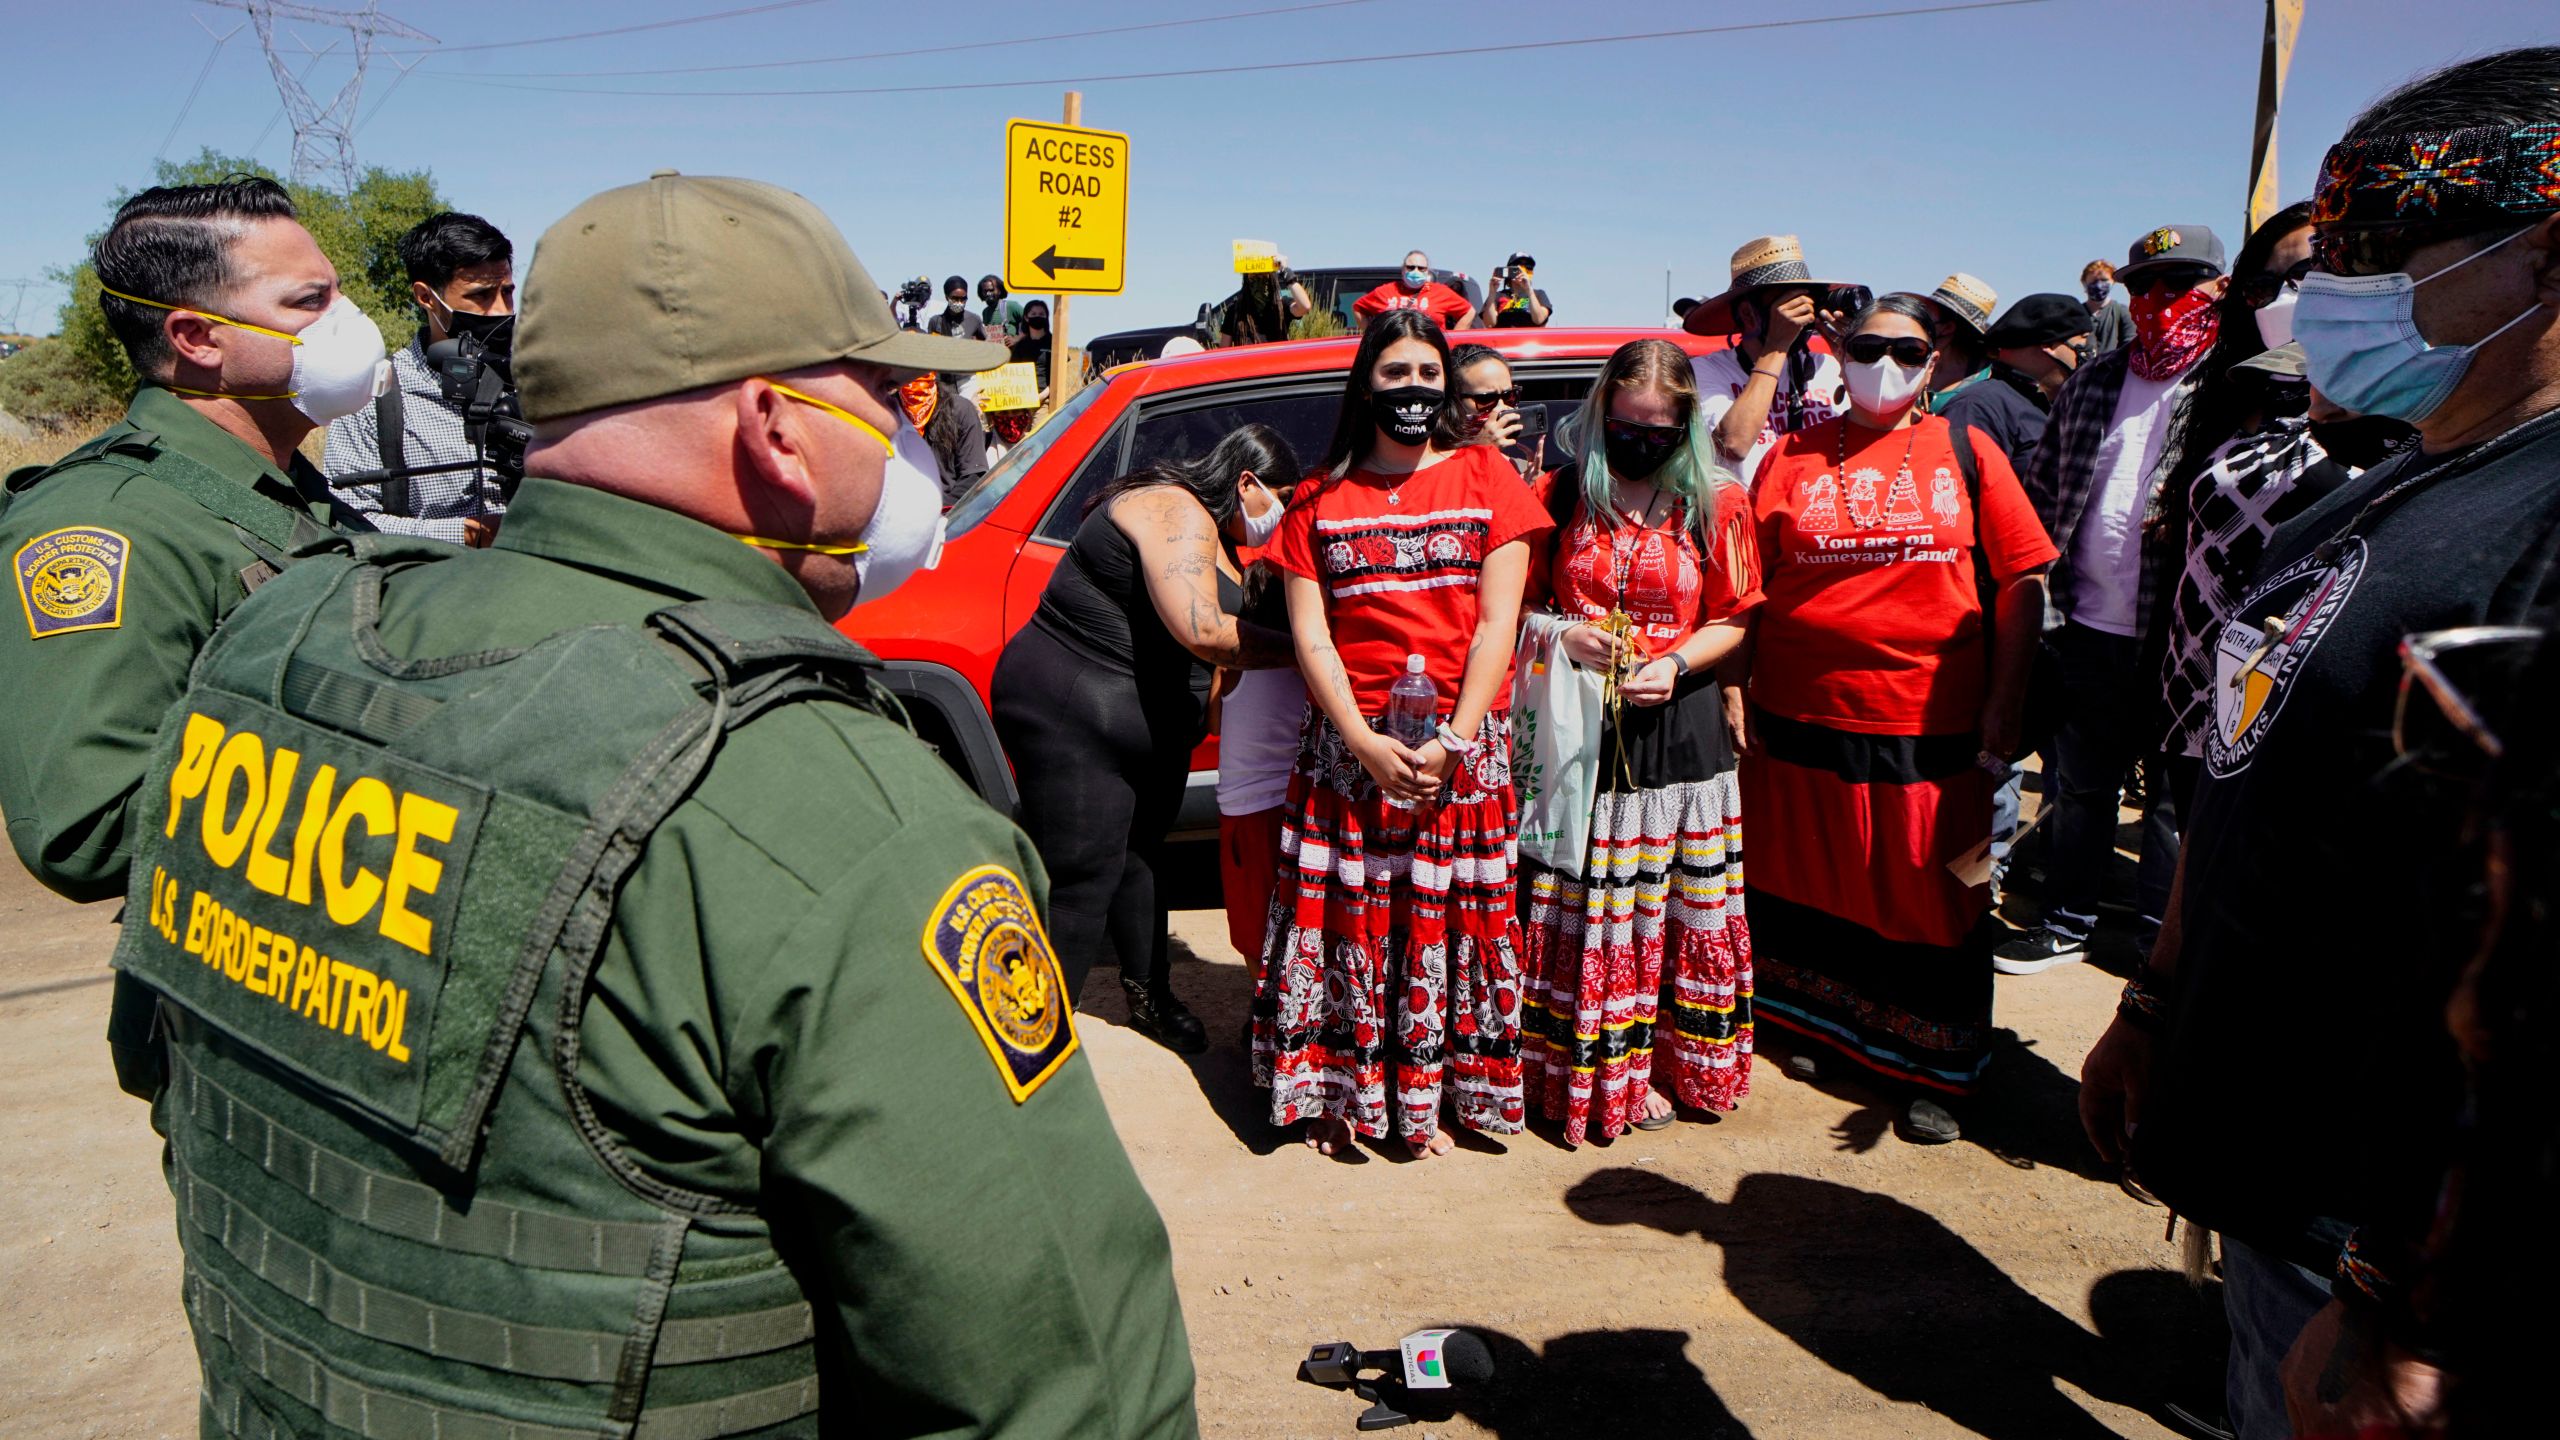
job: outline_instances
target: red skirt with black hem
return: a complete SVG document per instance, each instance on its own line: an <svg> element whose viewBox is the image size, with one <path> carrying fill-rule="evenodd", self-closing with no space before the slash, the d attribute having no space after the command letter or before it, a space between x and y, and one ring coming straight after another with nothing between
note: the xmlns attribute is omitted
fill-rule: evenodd
<svg viewBox="0 0 2560 1440"><path fill-rule="evenodd" d="M1753 938L1744 908L1740 790L1724 732L1719 686L1701 676L1663 707L1630 707L1603 728L1601 790L1595 801L1587 860L1578 875L1524 861L1521 890L1528 985L1523 1017L1526 1080L1539 1113L1562 1124L1567 1145L1579 1145L1591 1132L1612 1139L1643 1118L1644 1096L1658 1071L1680 1103L1699 1109L1733 1110L1748 1092L1754 1029Z"/></svg>
<svg viewBox="0 0 2560 1440"><path fill-rule="evenodd" d="M1254 1083L1270 1088L1273 1124L1338 1117L1366 1137L1424 1139L1436 1133L1445 1091L1462 1126L1496 1134L1522 1129L1520 929L1514 906L1516 823L1507 714L1486 717L1476 758L1455 767L1439 801L1416 812L1394 812L1321 711L1309 706L1281 836L1282 881L1273 898L1253 1004L1252 1061ZM1393 856L1370 853L1388 826L1413 828L1412 849Z"/></svg>
<svg viewBox="0 0 2560 1440"><path fill-rule="evenodd" d="M1880 736L1860 734L1754 711L1761 747L1739 767L1744 809L1756 817L1751 879L1759 1018L1894 1080L1960 1096L1972 1091L1987 1059L1992 1023L1993 970L1978 927L1989 905L1988 886L1966 886L1948 867L1988 836L1993 779L1976 763L1981 749L1975 736Z"/></svg>

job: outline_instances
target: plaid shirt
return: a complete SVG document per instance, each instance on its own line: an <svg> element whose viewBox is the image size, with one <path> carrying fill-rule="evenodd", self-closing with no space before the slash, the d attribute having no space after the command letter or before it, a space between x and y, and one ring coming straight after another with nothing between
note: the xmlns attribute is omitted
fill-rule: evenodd
<svg viewBox="0 0 2560 1440"><path fill-rule="evenodd" d="M2089 515L2089 503L2103 477L2097 473L2097 455L2113 424L2134 349L2129 344L2081 364L2054 397L2050 419L2024 482L2027 494L2060 554L2048 575L2053 602L2049 613L2059 624L2075 611L2075 543L2079 526ZM2204 369L2201 361L2176 383L2163 449L2143 483L2139 522L2142 526L2135 614L2138 641L2149 636L2180 548L2166 539L2160 524L2164 479L2176 470L2182 455L2180 441Z"/></svg>
<svg viewBox="0 0 2560 1440"><path fill-rule="evenodd" d="M370 405L332 422L327 429L322 469L336 498L366 516L379 530L462 543L467 518L500 516L505 508L494 474L481 468L414 476L409 482L411 516L383 515L379 483L342 485L340 477L381 468L375 409ZM392 382L402 393L401 417L406 464L415 466L472 460L476 455L461 412L445 402L436 373L426 364L423 331L409 344L391 353Z"/></svg>

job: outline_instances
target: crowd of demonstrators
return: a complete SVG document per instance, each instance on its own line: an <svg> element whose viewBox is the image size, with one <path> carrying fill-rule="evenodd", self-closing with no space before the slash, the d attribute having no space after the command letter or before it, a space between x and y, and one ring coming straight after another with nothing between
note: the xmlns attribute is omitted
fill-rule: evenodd
<svg viewBox="0 0 2560 1440"><path fill-rule="evenodd" d="M900 386L902 412L936 458L943 505L947 508L984 476L989 466L987 422L975 405L944 375L924 371Z"/></svg>
<svg viewBox="0 0 2560 1440"><path fill-rule="evenodd" d="M2084 307L2091 317L2093 354L2105 354L2121 347L2133 338L2131 313L2124 303L2111 298L2117 273L2111 262L2101 258L2090 261L2082 270L2080 279L2084 294Z"/></svg>
<svg viewBox="0 0 2560 1440"><path fill-rule="evenodd" d="M1741 769L1744 815L1781 818L1760 828L1750 867L1757 1016L1898 1086L1906 1096L1901 1134L1920 1143L1956 1138L1960 1122L1942 1101L1971 1094L1990 1051L1993 970L1976 925L1988 908L1987 886L1957 869L1988 841L1993 778L1984 767L2018 751L2027 675L2043 622L2045 569L2056 553L2004 456L1972 429L1958 431L1920 405L1938 353L1936 307L1919 295L1886 295L1856 315L1842 340L1848 413L1777 441L1753 490L1765 595L1751 664L1746 752Z"/></svg>
<svg viewBox="0 0 2560 1440"><path fill-rule="evenodd" d="M491 224L475 215L446 212L425 219L402 236L396 248L421 320L410 342L390 352L391 380L369 406L327 425L322 467L340 500L385 532L420 535L462 543L487 544L506 506L497 473L473 462L483 458L460 408L446 399L439 376L427 359L428 347L462 336L477 342L501 365L512 352L516 289L511 242ZM430 473L354 478L413 468L429 469Z"/></svg>
<svg viewBox="0 0 2560 1440"><path fill-rule="evenodd" d="M1444 331L1464 330L1476 324L1475 307L1464 295L1437 280L1426 252L1416 250L1406 253L1398 277L1376 287L1353 303L1354 316L1363 326L1383 313L1398 311L1420 312Z"/></svg>
<svg viewBox="0 0 2560 1440"><path fill-rule="evenodd" d="M1544 475L1536 494L1558 526L1533 549L1529 629L1543 631L1573 665L1608 677L1617 699L1583 743L1596 751L1587 835L1553 866L1523 851L1519 900L1525 934L1524 1081L1536 1111L1561 1125L1566 1144L1671 1124L1676 1101L1701 1110L1733 1110L1747 1092L1753 1043L1751 938L1744 914L1740 792L1715 671L1746 639L1748 614L1761 600L1750 497L1715 460L1685 351L1665 340L1638 340L1612 354L1569 429L1578 464Z"/></svg>
<svg viewBox="0 0 2560 1440"><path fill-rule="evenodd" d="M1495 272L1496 284L1489 290L1474 323L1481 328L1533 328L1547 326L1552 316L1552 308L1546 293L1534 285L1536 260L1527 254L1513 253Z"/></svg>
<svg viewBox="0 0 2560 1440"><path fill-rule="evenodd" d="M1075 997L1097 962L1116 957L1134 1026L1178 1052L1195 1053L1207 1045L1201 1024L1170 987L1168 911L1157 887L1164 846L1185 788L1191 752L1206 732L1211 666L1248 670L1290 663L1288 633L1239 621L1235 546L1266 541L1300 467L1285 440L1266 426L1250 425L1228 435L1204 457L1163 463L1117 478L1098 493L1029 620L1006 647L993 676L992 699L997 734L1013 761L1021 794L1019 821L1043 857L1051 880L1049 929Z"/></svg>
<svg viewBox="0 0 2560 1440"><path fill-rule="evenodd" d="M1497 1134L1521 1129L1520 940L1512 868L1515 804L1510 778L1510 672L1532 541L1552 524L1500 453L1486 446L1435 447L1431 439L1451 386L1449 346L1439 327L1419 311L1393 309L1368 325L1353 361L1335 431L1321 465L1284 516L1269 556L1284 572L1297 661L1311 697L1281 845L1286 872L1263 951L1253 1008L1252 1063L1256 1083L1269 1086L1274 1124L1308 1122L1307 1143L1331 1154L1359 1135L1402 1138L1417 1157L1445 1152L1452 1142L1439 1123L1445 1090L1460 1125ZM1430 734L1388 725L1391 686L1411 675L1430 687Z"/></svg>
<svg viewBox="0 0 2560 1440"><path fill-rule="evenodd" d="M985 338L1010 346L1021 337L1024 302L1013 298L1001 277L991 273L981 277L976 289L981 306L979 314Z"/></svg>
<svg viewBox="0 0 2560 1440"><path fill-rule="evenodd" d="M1987 336L1999 300L1996 291L1975 277L1959 272L1946 278L1926 297L1938 315L1939 350L1933 387L1925 401L1931 413L1944 414L1946 406L1989 376L1989 348Z"/></svg>
<svg viewBox="0 0 2560 1440"><path fill-rule="evenodd" d="M2477 937L2458 917L2481 872L2462 846L2471 773L2500 746L2472 696L2499 673L2499 639L2547 621L2560 589L2560 199L2548 182L2551 136L2560 126L2560 47L2535 47L2465 61L2410 83L2362 112L2324 159L2312 208L2314 262L2289 317L2312 391L2348 412L2413 424L2418 439L2309 504L2273 534L2213 645L2212 713L2170 921L2082 1072L2081 1109L2092 1140L2183 1216L2222 1234L2231 1427L2242 1436L2416 1435L2466 1413L2463 1394L2514 1396L2519 1372L2442 1367L2512 1357L2480 1288L2484 1274L2548 1271L2539 1239L2493 1259L2458 1243L2470 1222L2524 1197L2479 1186L2461 1114L2466 1059L2488 1014L2463 980ZM2539 1101L2526 1126L2509 1155L2549 1155L2551 1112ZM2549 992L2549 951L2545 945L2506 1003ZM2440 184L2426 156L2461 154L2477 183ZM2468 1418L2485 1434L2509 1433L2525 1409ZM2548 713L2526 712L2522 722L2547 763ZM2506 919L2536 929L2548 892ZM2549 1091L2541 1060L2513 1096ZM2452 1293L2485 1310L2439 1309Z"/></svg>
<svg viewBox="0 0 2560 1440"><path fill-rule="evenodd" d="M1747 486L1754 484L1761 461L1778 439L1830 419L1836 412L1843 378L1835 356L1810 346L1823 305L1840 283L1815 279L1796 236L1782 235L1752 239L1733 253L1728 289L1693 306L1682 319L1687 334L1727 336L1729 347L1695 358L1693 366L1698 402L1713 437L1719 461Z"/></svg>
<svg viewBox="0 0 2560 1440"><path fill-rule="evenodd" d="M1250 345L1288 339L1293 323L1314 310L1312 296L1285 256L1276 256L1273 270L1239 276L1239 289L1224 302L1218 342L1224 346Z"/></svg>
<svg viewBox="0 0 2560 1440"><path fill-rule="evenodd" d="M1999 947L2003 973L2028 974L2084 957L2097 925L2100 888L2116 838L2119 798L2138 766L2142 822L2136 903L2137 943L2148 944L2167 907L2178 843L2165 766L2159 763L2159 651L2149 647L2172 557L2151 537L2165 478L2180 466L2197 402L2222 332L2222 299L2230 287L2223 242L2208 226L2157 227L2134 242L2117 277L2133 296L2134 340L2082 366L2059 390L2026 487L2059 551L2050 582L2059 623L2049 641L2058 686L2046 799L2051 806L2044 919L2040 929Z"/></svg>

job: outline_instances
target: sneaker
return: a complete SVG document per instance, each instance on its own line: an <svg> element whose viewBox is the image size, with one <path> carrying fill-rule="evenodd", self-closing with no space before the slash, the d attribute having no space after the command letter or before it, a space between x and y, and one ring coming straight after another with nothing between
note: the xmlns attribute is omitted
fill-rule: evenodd
<svg viewBox="0 0 2560 1440"><path fill-rule="evenodd" d="M1934 1101L1924 1098L1913 1098L1906 1107L1899 1130L1901 1137L1908 1142L1918 1144L1938 1144L1951 1142L1961 1137L1960 1125L1951 1112Z"/></svg>
<svg viewBox="0 0 2560 1440"><path fill-rule="evenodd" d="M2046 927L1995 947L1993 963L1996 972L2011 975L2036 974L2060 964L2077 962L2086 958L2088 942L2085 938L2066 937Z"/></svg>

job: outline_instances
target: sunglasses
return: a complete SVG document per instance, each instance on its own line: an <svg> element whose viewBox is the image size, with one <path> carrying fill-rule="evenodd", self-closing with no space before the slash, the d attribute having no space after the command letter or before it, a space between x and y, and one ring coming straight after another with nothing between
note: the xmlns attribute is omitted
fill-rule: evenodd
<svg viewBox="0 0 2560 1440"><path fill-rule="evenodd" d="M1460 398L1467 403L1479 409L1490 409L1498 405L1518 405L1523 392L1520 387L1514 386L1506 389L1498 390L1462 392Z"/></svg>
<svg viewBox="0 0 2560 1440"><path fill-rule="evenodd" d="M1907 368L1916 367L1927 362L1932 353L1932 346L1927 340L1916 337L1891 337L1863 333L1849 337L1842 346L1849 359L1856 363L1871 364L1890 354L1896 363Z"/></svg>
<svg viewBox="0 0 2560 1440"><path fill-rule="evenodd" d="M2253 308L2263 308L2277 299L2286 288L2298 285L2315 263L2312 257L2307 258L2282 272L2268 272L2255 275L2240 283L2239 292L2244 302Z"/></svg>
<svg viewBox="0 0 2560 1440"><path fill-rule="evenodd" d="M2316 234L2312 244L2314 266L2327 273L2344 276L2404 273L2416 250L2438 243L2517 227L2513 218L2499 218L2452 224L2419 222L2341 229Z"/></svg>
<svg viewBox="0 0 2560 1440"><path fill-rule="evenodd" d="M2131 277L2119 274L2117 280L2133 297L2147 296L2156 290L2165 290L2172 295L2184 293L2210 281L2216 274L2211 268L2198 266L2147 271Z"/></svg>
<svg viewBox="0 0 2560 1440"><path fill-rule="evenodd" d="M1664 445L1676 445L1689 433L1684 425L1651 425L1611 417L1604 420L1604 433L1606 437L1629 443L1648 442Z"/></svg>
<svg viewBox="0 0 2560 1440"><path fill-rule="evenodd" d="M2403 670L2394 711L2392 734L2394 753L2436 774L2476 778L2488 763L2504 756L2504 742L2482 713L2476 697L2506 694L2544 636L2542 631L2528 627L2480 625L2407 635L2399 647ZM2429 703L2412 705L2419 694Z"/></svg>

